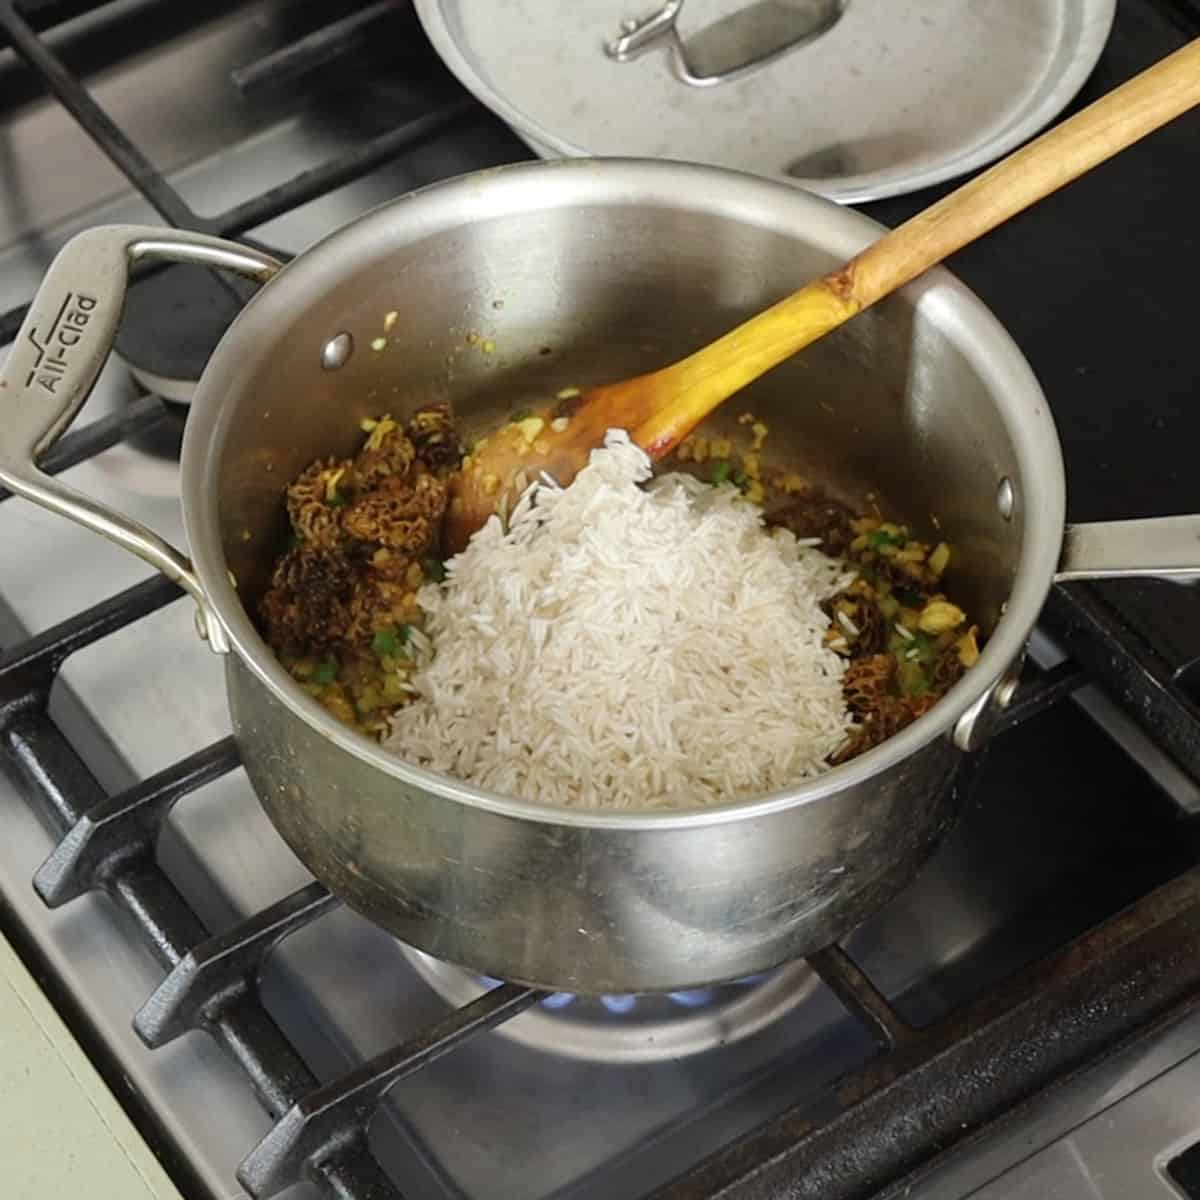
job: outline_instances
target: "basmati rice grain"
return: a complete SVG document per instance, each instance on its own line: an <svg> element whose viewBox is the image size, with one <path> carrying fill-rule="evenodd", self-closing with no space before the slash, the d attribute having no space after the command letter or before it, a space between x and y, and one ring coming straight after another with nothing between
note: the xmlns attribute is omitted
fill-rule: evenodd
<svg viewBox="0 0 1200 1200"><path fill-rule="evenodd" d="M840 688L846 661L823 642L831 623L820 606L854 577L843 564L781 529L765 530L760 510L731 487L715 488L680 473L651 479L651 462L623 431L613 430L567 489L544 479L529 486L515 506L507 528L495 516L447 566L445 581L420 590L426 636L414 643L418 666L409 679L419 698L395 714L386 747L409 761L527 802L600 809L685 809L732 801L780 789L822 772L853 726Z"/></svg>

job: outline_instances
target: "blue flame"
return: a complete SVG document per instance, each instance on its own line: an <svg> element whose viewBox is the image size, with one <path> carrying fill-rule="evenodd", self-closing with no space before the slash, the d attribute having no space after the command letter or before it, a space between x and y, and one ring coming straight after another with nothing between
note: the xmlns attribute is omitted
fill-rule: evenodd
<svg viewBox="0 0 1200 1200"><path fill-rule="evenodd" d="M717 988L701 988L684 990L667 993L668 999L678 1006L689 1009L699 1009L711 1004L717 997ZM616 1015L623 1015L633 1012L638 1005L639 997L633 994L611 994L601 996L600 1001L605 1009ZM558 991L545 996L540 1003L543 1008L553 1011L563 1010L579 999L576 993ZM753 986L768 978L772 972L764 972L732 981L731 986ZM488 990L501 986L503 981L481 974L478 979Z"/></svg>
<svg viewBox="0 0 1200 1200"><path fill-rule="evenodd" d="M700 1008L711 1002L715 995L714 989L695 989L668 993L669 998L677 1004L687 1008Z"/></svg>
<svg viewBox="0 0 1200 1200"><path fill-rule="evenodd" d="M637 1004L637 996L628 994L621 995L601 995L601 1003L607 1010L616 1014L625 1014L631 1012Z"/></svg>

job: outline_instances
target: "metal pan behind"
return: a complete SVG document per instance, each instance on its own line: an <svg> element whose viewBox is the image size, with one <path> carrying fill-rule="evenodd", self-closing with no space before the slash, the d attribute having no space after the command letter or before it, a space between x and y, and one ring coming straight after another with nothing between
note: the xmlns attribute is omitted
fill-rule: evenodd
<svg viewBox="0 0 1200 1200"><path fill-rule="evenodd" d="M1002 156L1050 122L1074 97L1094 67L1110 33L1116 0L1006 0L1002 3L919 0L669 0L659 9L629 0L576 0L567 6L536 0L415 0L416 9L433 44L460 81L542 156L626 156L675 159L721 166L787 181L842 203L857 203L913 191L966 173Z"/></svg>

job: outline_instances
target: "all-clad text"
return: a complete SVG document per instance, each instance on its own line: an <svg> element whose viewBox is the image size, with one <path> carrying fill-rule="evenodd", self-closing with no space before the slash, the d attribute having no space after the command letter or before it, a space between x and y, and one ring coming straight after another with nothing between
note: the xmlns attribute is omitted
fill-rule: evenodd
<svg viewBox="0 0 1200 1200"><path fill-rule="evenodd" d="M80 343L97 303L95 298L76 293L68 293L50 327L44 334L36 327L29 330L28 337L37 352L34 364L26 380L26 388L38 387L52 394L57 394L58 385L66 375L72 349Z"/></svg>

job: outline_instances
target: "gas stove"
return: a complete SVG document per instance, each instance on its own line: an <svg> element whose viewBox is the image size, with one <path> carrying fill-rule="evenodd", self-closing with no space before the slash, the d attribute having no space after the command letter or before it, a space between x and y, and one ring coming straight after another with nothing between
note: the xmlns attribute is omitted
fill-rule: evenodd
<svg viewBox="0 0 1200 1200"><path fill-rule="evenodd" d="M841 944L764 976L663 996L541 994L428 959L338 905L288 852L254 800L230 737L219 662L193 635L188 603L121 550L17 500L0 504L0 930L16 946L186 1197L403 1197L407 1200L571 1200L909 1196L927 1199L1200 1195L1192 1146L1200 1142L1200 838L1200 593L1151 581L1056 588L1038 630L1031 667L1000 735L959 774L963 819L918 882ZM436 179L524 157L529 152L442 70L404 3L169 3L5 0L0 21L12 49L0 54L0 341L9 342L53 252L77 229L112 221L167 222L245 238L287 256L376 204ZM957 257L951 265L1007 323L1043 381L1063 435L1073 520L1194 512L1195 370L1184 264L1200 257L1192 193L1200 119L1193 113ZM84 414L50 459L77 486L182 542L175 456L192 380L244 293L171 270L135 287L118 348ZM1125 0L1082 104L1200 32L1192 0ZM930 201L934 192L869 205L870 214L893 224Z"/></svg>

